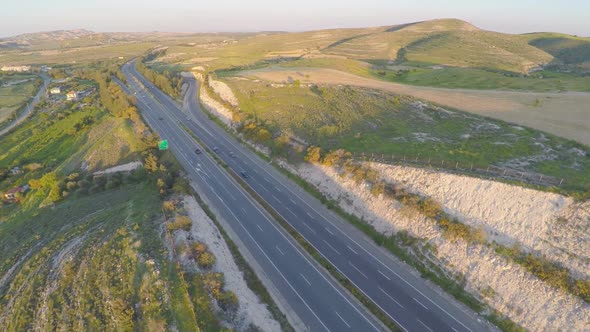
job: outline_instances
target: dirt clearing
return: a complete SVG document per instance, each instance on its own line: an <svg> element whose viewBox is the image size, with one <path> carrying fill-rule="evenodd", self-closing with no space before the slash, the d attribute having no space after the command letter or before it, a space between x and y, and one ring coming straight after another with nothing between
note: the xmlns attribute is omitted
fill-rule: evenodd
<svg viewBox="0 0 590 332"><path fill-rule="evenodd" d="M331 69L311 68L301 68L285 69L277 67L258 70L244 71L240 75L254 77L273 82L287 82L289 77L302 83L350 85L382 90L411 96L433 102L437 104L530 127L590 145L590 107L590 93L573 92L557 93L534 93L507 91L448 89L412 86L375 80Z"/></svg>

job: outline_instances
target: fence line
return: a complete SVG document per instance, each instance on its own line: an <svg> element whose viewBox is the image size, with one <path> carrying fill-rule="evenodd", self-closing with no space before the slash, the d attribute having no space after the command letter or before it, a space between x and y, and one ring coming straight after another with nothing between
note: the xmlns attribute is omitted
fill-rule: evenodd
<svg viewBox="0 0 590 332"><path fill-rule="evenodd" d="M395 165L409 165L426 166L438 170L461 174L470 174L490 178L496 178L508 180L519 181L531 184L543 186L561 186L565 183L563 179L553 177L533 172L520 171L515 169L503 168L495 166L489 166L485 168L476 167L472 162L471 164L432 158L422 158L419 156L415 156L369 153L356 153L352 152L352 159L359 161L369 161Z"/></svg>

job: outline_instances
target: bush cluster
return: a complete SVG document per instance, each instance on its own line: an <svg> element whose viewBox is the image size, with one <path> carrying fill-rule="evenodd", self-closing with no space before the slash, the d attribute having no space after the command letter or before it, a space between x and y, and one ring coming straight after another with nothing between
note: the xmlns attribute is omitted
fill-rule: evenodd
<svg viewBox="0 0 590 332"><path fill-rule="evenodd" d="M200 242L196 242L192 247L192 255L195 259L200 268L207 270L211 269L216 262L216 258L212 253L208 251L206 244Z"/></svg>
<svg viewBox="0 0 590 332"><path fill-rule="evenodd" d="M223 289L225 285L222 273L207 273L202 276L202 279L206 289L217 302L220 308L230 315L234 315L239 307L239 301L236 295L232 291L228 291Z"/></svg>
<svg viewBox="0 0 590 332"><path fill-rule="evenodd" d="M184 216L178 215L180 216L176 216L173 222L169 222L167 223L167 227L168 231L172 232L176 230L179 230L190 231L192 224L192 222L190 218L186 216Z"/></svg>

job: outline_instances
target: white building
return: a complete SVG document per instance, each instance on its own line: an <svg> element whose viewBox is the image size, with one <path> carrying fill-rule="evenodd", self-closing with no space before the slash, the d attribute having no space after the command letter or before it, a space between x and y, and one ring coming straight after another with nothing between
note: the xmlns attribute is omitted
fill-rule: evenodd
<svg viewBox="0 0 590 332"><path fill-rule="evenodd" d="M59 87L55 87L50 90L50 94L54 95L57 94L61 94L61 88Z"/></svg>
<svg viewBox="0 0 590 332"><path fill-rule="evenodd" d="M66 94L68 102L69 101L74 101L78 99L78 93L75 91L71 91Z"/></svg>
<svg viewBox="0 0 590 332"><path fill-rule="evenodd" d="M29 66L2 66L2 68L0 68L1 71L8 72L26 72L31 70L31 67Z"/></svg>

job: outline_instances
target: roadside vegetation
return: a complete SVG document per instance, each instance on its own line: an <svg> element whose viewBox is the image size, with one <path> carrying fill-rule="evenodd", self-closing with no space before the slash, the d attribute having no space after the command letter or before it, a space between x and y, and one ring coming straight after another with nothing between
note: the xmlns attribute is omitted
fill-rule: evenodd
<svg viewBox="0 0 590 332"><path fill-rule="evenodd" d="M139 73L140 73L147 79L153 83L161 90L170 96L174 98L178 98L181 93L181 88L182 80L178 72L171 72L167 70L160 72L146 66L144 62L151 58L149 55L136 62L136 67Z"/></svg>

